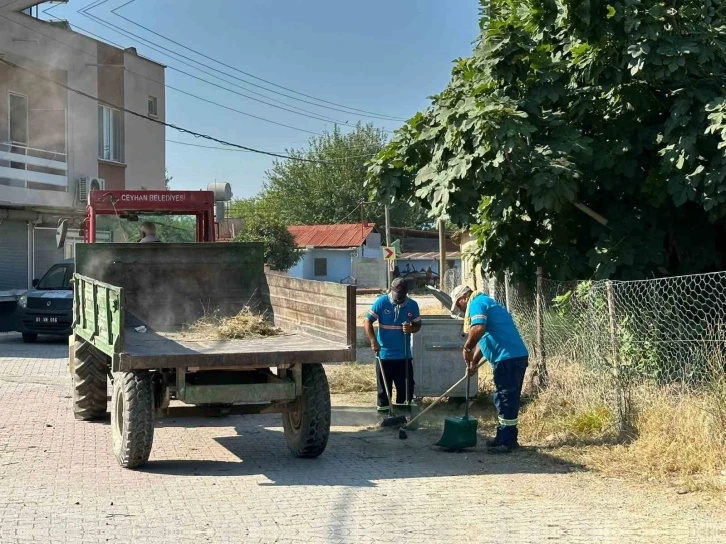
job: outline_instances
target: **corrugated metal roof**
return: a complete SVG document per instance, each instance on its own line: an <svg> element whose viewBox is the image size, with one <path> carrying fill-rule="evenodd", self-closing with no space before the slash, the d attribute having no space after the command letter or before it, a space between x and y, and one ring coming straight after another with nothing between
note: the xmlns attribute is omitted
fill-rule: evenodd
<svg viewBox="0 0 726 544"><path fill-rule="evenodd" d="M439 252L418 252L416 253L402 253L397 256L397 260L439 260ZM461 252L455 251L457 252L446 252L446 260L453 259L459 259L461 256Z"/></svg>
<svg viewBox="0 0 726 544"><path fill-rule="evenodd" d="M350 247L360 247L366 239L375 229L374 225L357 223L358 224L313 225L307 225L289 226L288 230L294 237L299 248L312 247L343 248Z"/></svg>

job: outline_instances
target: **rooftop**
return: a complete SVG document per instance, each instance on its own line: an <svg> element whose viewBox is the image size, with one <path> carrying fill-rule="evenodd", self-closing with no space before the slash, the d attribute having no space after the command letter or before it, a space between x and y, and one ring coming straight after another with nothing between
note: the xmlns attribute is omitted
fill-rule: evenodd
<svg viewBox="0 0 726 544"><path fill-rule="evenodd" d="M294 236L297 246L301 248L311 247L328 248L341 248L358 247L362 245L370 234L375 231L375 226L369 223L356 223L354 224L312 225L307 225L289 226L288 231Z"/></svg>

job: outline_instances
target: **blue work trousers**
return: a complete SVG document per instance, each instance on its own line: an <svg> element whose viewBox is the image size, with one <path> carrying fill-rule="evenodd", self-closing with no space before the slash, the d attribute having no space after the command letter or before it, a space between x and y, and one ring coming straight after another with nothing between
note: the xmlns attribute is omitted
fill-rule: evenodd
<svg viewBox="0 0 726 544"><path fill-rule="evenodd" d="M493 370L493 379L495 387L494 402L498 417L498 426L495 440L497 444L506 445L513 445L517 443L518 433L518 417L521 395L525 374L528 364L528 357L520 357L499 361L492 364Z"/></svg>

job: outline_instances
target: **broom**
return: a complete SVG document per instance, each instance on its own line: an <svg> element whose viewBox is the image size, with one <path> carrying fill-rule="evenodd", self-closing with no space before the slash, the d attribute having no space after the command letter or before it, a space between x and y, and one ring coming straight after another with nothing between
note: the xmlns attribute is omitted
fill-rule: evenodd
<svg viewBox="0 0 726 544"><path fill-rule="evenodd" d="M410 425L420 418L439 403L465 380L470 376L467 368L465 375L440 396L430 405L410 421L399 429L399 439L403 440L408 438L407 430L411 430ZM483 358L475 367L474 371L478 370L487 360Z"/></svg>
<svg viewBox="0 0 726 544"><path fill-rule="evenodd" d="M405 416L394 416L393 411L393 405L384 369L380 357L376 354L376 359L379 366L384 387L389 404L389 408L391 411L391 415L387 417L380 423L380 427L391 427L405 425L407 421Z"/></svg>

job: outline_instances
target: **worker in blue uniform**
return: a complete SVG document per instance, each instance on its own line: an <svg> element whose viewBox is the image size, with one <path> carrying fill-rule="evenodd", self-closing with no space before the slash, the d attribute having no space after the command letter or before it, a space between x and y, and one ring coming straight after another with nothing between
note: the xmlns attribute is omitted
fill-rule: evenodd
<svg viewBox="0 0 726 544"><path fill-rule="evenodd" d="M508 453L518 447L518 417L522 387L528 363L528 351L510 313L497 301L483 292L476 292L466 285L459 285L451 294L452 304L451 311L458 309L465 314L464 331L467 335L462 354L470 373L474 372L481 357L485 357L492 366L495 389L494 401L498 416L498 424L495 438L486 442L490 453Z"/></svg>
<svg viewBox="0 0 726 544"><path fill-rule="evenodd" d="M378 298L367 313L363 325L372 350L380 359L384 370L388 391L392 391L392 383L396 386L396 404L402 404L413 399L414 393L413 364L410 340L410 335L418 332L421 328L421 318L418 304L408 296L407 283L401 278L397 278L392 281L389 293ZM377 386L377 406L379 412L387 412L390 408L380 368L376 364ZM373 322L378 322L378 330L376 334L373 326ZM408 389L405 383L408 374ZM409 392L406 399L406 388Z"/></svg>

